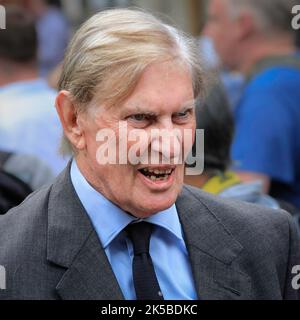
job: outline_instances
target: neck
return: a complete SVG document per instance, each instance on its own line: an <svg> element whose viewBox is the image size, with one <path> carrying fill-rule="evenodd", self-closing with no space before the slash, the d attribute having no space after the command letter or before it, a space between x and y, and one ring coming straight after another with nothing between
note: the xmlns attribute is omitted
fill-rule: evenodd
<svg viewBox="0 0 300 320"><path fill-rule="evenodd" d="M267 39L263 38L259 39L254 39L246 45L244 47L240 55L240 62L237 70L244 74L249 73L256 63L263 59L267 57L273 56L277 56L288 55L293 54L296 50L294 43L293 38L285 35L274 39Z"/></svg>
<svg viewBox="0 0 300 320"><path fill-rule="evenodd" d="M38 78L38 72L36 67L31 65L27 66L22 65L13 63L14 64L8 63L0 63L0 68L2 71L0 74L0 86L8 85L8 84L16 82L27 81L34 80Z"/></svg>

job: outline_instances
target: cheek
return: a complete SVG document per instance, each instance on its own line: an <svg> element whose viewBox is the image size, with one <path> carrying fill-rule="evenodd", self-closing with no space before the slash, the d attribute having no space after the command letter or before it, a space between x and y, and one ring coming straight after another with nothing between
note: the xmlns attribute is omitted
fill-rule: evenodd
<svg viewBox="0 0 300 320"><path fill-rule="evenodd" d="M151 137L150 132L147 130L129 129L127 137L127 143L121 135L119 150L120 156L127 155L127 163L130 165L136 165L137 162L148 163L149 149ZM126 146L124 146L124 141L126 142Z"/></svg>
<svg viewBox="0 0 300 320"><path fill-rule="evenodd" d="M90 154L90 151L96 148L96 140L97 128L96 124L92 121L91 120L89 121L85 120L81 125L82 130L87 150Z"/></svg>
<svg viewBox="0 0 300 320"><path fill-rule="evenodd" d="M130 165L113 165L115 164L107 165L100 165L96 163L97 173L98 177L101 177L102 184L106 185L108 190L112 193L112 198L123 199L129 197L132 195L129 191L130 189L131 191L136 181L136 176Z"/></svg>
<svg viewBox="0 0 300 320"><path fill-rule="evenodd" d="M183 131L183 149L185 152L190 150L192 147L195 141L196 129L196 121L194 120L190 125L188 128Z"/></svg>
<svg viewBox="0 0 300 320"><path fill-rule="evenodd" d="M96 160L97 146L96 140L90 135L85 135L85 139L86 149L84 151L85 154L89 159Z"/></svg>

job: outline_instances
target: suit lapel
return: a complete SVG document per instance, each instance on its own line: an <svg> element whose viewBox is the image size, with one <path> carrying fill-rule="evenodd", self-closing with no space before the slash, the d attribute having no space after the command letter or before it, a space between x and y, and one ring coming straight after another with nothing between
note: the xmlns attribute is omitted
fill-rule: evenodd
<svg viewBox="0 0 300 320"><path fill-rule="evenodd" d="M70 164L65 170L56 180L49 195L48 214L47 255L47 260L66 269L66 271L57 285L56 289L59 296L63 299L111 299L116 300L124 298L106 255L95 231L74 189L71 181L69 172L70 168Z"/></svg>
<svg viewBox="0 0 300 320"><path fill-rule="evenodd" d="M251 284L250 279L247 275L240 271L238 267L234 262L243 249L240 243L236 241L230 233L209 208L208 206L200 201L198 196L193 195L191 189L184 187L184 188L176 203L176 205L183 229L185 240L189 254L197 292L200 299L249 299L251 296Z"/></svg>
<svg viewBox="0 0 300 320"><path fill-rule="evenodd" d="M87 300L119 300L124 299L118 284L105 253L99 244L99 241L96 232L92 231L85 243L82 247L66 273L56 287L58 293L63 300L78 300L82 299Z"/></svg>

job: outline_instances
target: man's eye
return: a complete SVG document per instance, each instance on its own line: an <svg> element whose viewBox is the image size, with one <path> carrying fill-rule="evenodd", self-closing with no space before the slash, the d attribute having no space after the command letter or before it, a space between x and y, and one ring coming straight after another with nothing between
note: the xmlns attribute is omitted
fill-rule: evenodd
<svg viewBox="0 0 300 320"><path fill-rule="evenodd" d="M147 115L145 114L134 114L136 115L131 115L129 118L135 121L139 122L143 121L148 120Z"/></svg>
<svg viewBox="0 0 300 320"><path fill-rule="evenodd" d="M190 111L185 111L183 112L179 112L174 115L174 116L179 118L183 118L187 117L190 113Z"/></svg>
<svg viewBox="0 0 300 320"><path fill-rule="evenodd" d="M193 109L189 109L187 110L173 114L173 120L178 122L181 123L185 123L185 122L190 120L192 115L193 115Z"/></svg>

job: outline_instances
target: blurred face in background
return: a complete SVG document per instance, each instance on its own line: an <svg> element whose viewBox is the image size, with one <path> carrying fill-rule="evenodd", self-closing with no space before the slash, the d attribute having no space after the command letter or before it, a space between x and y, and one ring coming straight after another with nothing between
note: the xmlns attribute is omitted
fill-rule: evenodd
<svg viewBox="0 0 300 320"><path fill-rule="evenodd" d="M47 1L45 0L23 0L23 4L26 9L31 12L31 14L36 18L40 18L38 17L42 16L46 9L47 5Z"/></svg>
<svg viewBox="0 0 300 320"><path fill-rule="evenodd" d="M238 53L237 51L238 47L239 33L239 25L237 19L234 19L230 14L229 0L212 0L209 2L207 22L205 28L203 32L206 36L210 37L213 41L214 47L223 65L233 71L236 67L238 57Z"/></svg>
<svg viewBox="0 0 300 320"><path fill-rule="evenodd" d="M0 5L5 5L3 6L10 5L20 5L20 6L24 4L24 0L0 0Z"/></svg>

